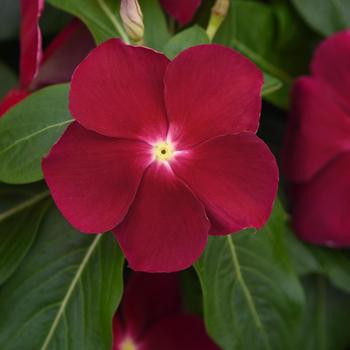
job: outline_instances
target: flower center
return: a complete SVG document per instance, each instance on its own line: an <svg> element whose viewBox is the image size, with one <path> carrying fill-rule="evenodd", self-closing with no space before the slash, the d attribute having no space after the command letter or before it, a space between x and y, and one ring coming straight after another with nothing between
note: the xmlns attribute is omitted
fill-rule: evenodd
<svg viewBox="0 0 350 350"><path fill-rule="evenodd" d="M153 149L154 155L157 160L164 161L168 161L173 157L174 153L174 149L173 145L169 142L160 142L155 145Z"/></svg>
<svg viewBox="0 0 350 350"><path fill-rule="evenodd" d="M120 350L137 350L137 348L135 344L132 340L133 339L127 338L120 344Z"/></svg>

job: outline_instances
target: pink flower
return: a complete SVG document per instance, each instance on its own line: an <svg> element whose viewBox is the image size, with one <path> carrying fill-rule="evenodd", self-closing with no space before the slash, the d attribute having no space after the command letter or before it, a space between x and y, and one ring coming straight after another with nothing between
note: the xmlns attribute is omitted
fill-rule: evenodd
<svg viewBox="0 0 350 350"><path fill-rule="evenodd" d="M192 19L197 10L201 4L201 0L160 0L161 4L168 14L176 19L180 24L185 25L189 23Z"/></svg>
<svg viewBox="0 0 350 350"><path fill-rule="evenodd" d="M295 230L305 240L312 243L341 247L350 245L350 219L348 213L350 193L350 49L350 30L336 34L322 43L316 52L311 65L312 76L298 79L293 90L292 108L286 141L284 160L284 167L287 179L292 183L291 193L292 197L292 210Z"/></svg>
<svg viewBox="0 0 350 350"><path fill-rule="evenodd" d="M190 266L202 253L209 234L224 235L249 227L261 227L268 219L276 193L278 176L275 160L268 148L255 134L258 127L261 99L262 74L251 62L231 49L217 45L202 45L185 50L171 62L161 53L142 47L127 46L117 39L112 39L95 48L78 67L73 75L70 94L70 110L76 121L70 126L43 162L44 176L58 207L70 223L82 232L95 233L112 230L133 269L151 272L166 272L180 270Z"/></svg>
<svg viewBox="0 0 350 350"><path fill-rule="evenodd" d="M113 326L113 350L155 350L159 349L174 350L192 350L196 349L205 350L217 350L219 349L207 335L203 322L199 317L183 313L181 309L181 300L178 280L176 274L155 274L133 273L128 281L123 299L118 311L115 316Z"/></svg>
<svg viewBox="0 0 350 350"><path fill-rule="evenodd" d="M12 90L0 102L0 117L10 108L19 102L31 92L47 85L60 83L69 81L74 70L77 65L95 45L92 37L84 25L79 20L74 20L57 36L43 53L42 48L42 40L39 25L39 21L44 8L44 0L21 0L20 66L20 87Z"/></svg>

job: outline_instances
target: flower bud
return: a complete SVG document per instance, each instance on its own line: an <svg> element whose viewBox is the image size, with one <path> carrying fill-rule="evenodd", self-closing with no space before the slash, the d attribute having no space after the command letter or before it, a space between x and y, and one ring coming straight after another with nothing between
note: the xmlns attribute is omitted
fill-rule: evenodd
<svg viewBox="0 0 350 350"><path fill-rule="evenodd" d="M120 15L123 22L124 27L130 39L136 42L143 42L144 30L143 15L141 9L137 0L121 0L120 11Z"/></svg>
<svg viewBox="0 0 350 350"><path fill-rule="evenodd" d="M207 33L210 40L212 40L225 18L228 12L230 2L228 1L230 0L217 0L212 8L208 26L207 29Z"/></svg>
<svg viewBox="0 0 350 350"><path fill-rule="evenodd" d="M217 0L213 7L212 8L212 13L216 15L217 16L224 18L227 14L229 6L229 0Z"/></svg>

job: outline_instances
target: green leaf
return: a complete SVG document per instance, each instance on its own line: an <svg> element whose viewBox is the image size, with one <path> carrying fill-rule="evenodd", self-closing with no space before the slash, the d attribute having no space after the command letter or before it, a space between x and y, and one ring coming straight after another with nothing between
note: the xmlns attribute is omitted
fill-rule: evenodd
<svg viewBox="0 0 350 350"><path fill-rule="evenodd" d="M276 91L281 88L283 84L282 83L280 80L266 73L264 73L264 84L262 90L262 96L266 96Z"/></svg>
<svg viewBox="0 0 350 350"><path fill-rule="evenodd" d="M49 196L49 192L42 188L42 186L35 186L36 188L25 186L11 186L0 183L0 285L4 283L16 270L31 247L34 241L41 221L48 207L48 201L43 201Z"/></svg>
<svg viewBox="0 0 350 350"><path fill-rule="evenodd" d="M315 273L321 274L328 278L330 282L336 287L350 294L350 251L345 249L341 250L315 246L316 245L307 244L298 239L291 231L287 236L288 240L288 248L289 254L299 274L304 275Z"/></svg>
<svg viewBox="0 0 350 350"><path fill-rule="evenodd" d="M302 276L313 273L320 273L321 269L319 262L316 258L312 253L308 245L298 239L296 235L289 229L288 229L286 233L286 240L288 253L297 273Z"/></svg>
<svg viewBox="0 0 350 350"><path fill-rule="evenodd" d="M285 214L279 202L277 202L272 215L266 226L257 232L245 231L234 235L210 237L206 250L196 266L203 290L205 319L209 333L224 350L237 349L289 349L294 350L294 336L304 300L302 290L289 261L287 256L283 238L285 227Z"/></svg>
<svg viewBox="0 0 350 350"><path fill-rule="evenodd" d="M52 146L58 139L68 125L72 121L68 108L68 84L62 84L48 87L34 93L10 109L0 120L0 181L13 184L28 183L42 179L41 162L42 157L46 155Z"/></svg>
<svg viewBox="0 0 350 350"><path fill-rule="evenodd" d="M59 349L86 350L110 350L112 342L112 318L122 295L122 283L123 257L112 235L113 234L89 235L81 234L71 228L55 208L51 208L45 217L39 231L38 236L31 250L17 271L0 290L0 349L5 350L32 349L49 350Z"/></svg>
<svg viewBox="0 0 350 350"><path fill-rule="evenodd" d="M231 0L231 4L229 13L214 39L217 42L233 48L239 51L258 65L263 71L280 80L283 84L282 88L274 93L268 95L268 100L281 107L286 108L289 102L289 90L292 82L295 77L306 72L308 68L309 61L314 49L315 44L319 38L308 29L295 13L294 9L286 2L267 4L255 1L247 1Z"/></svg>
<svg viewBox="0 0 350 350"><path fill-rule="evenodd" d="M15 74L11 69L1 62L0 63L0 74L1 78L0 91L0 99L12 88L16 85L17 79Z"/></svg>
<svg viewBox="0 0 350 350"><path fill-rule="evenodd" d="M311 247L311 250L316 259L318 260L321 268L320 272L327 276L332 284L336 287L350 294L350 251L342 250L336 250L327 248L315 247Z"/></svg>
<svg viewBox="0 0 350 350"><path fill-rule="evenodd" d="M45 3L45 7L40 19L40 29L44 37L47 36L53 36L60 32L65 26L69 25L69 22L73 20L71 15L60 10L52 6L48 3Z"/></svg>
<svg viewBox="0 0 350 350"><path fill-rule="evenodd" d="M145 31L144 36L144 41L146 46L153 48L157 50L161 50L170 37L170 33L168 32L167 25L164 13L160 5L159 0L140 0L139 3L143 14Z"/></svg>
<svg viewBox="0 0 350 350"><path fill-rule="evenodd" d="M120 2L115 0L47 0L50 4L75 16L81 19L87 26L93 35L97 43L100 43L108 39L121 36L125 42L129 41L121 24L119 16L119 6Z"/></svg>
<svg viewBox="0 0 350 350"><path fill-rule="evenodd" d="M334 33L350 27L350 0L344 0L292 0L292 2L299 13L310 27L322 35L328 36Z"/></svg>
<svg viewBox="0 0 350 350"><path fill-rule="evenodd" d="M311 350L342 350L346 349L350 342L350 335L348 325L348 320L350 312L350 296L345 294L329 285L325 279L321 276L311 276L304 280L304 287L306 294L306 306L304 310L302 319L299 326L299 331L297 337L297 344L296 349Z"/></svg>
<svg viewBox="0 0 350 350"><path fill-rule="evenodd" d="M177 54L186 49L193 46L203 44L209 44L209 39L204 29L196 25L189 28L177 34L169 40L169 41L164 47L164 53L172 60Z"/></svg>

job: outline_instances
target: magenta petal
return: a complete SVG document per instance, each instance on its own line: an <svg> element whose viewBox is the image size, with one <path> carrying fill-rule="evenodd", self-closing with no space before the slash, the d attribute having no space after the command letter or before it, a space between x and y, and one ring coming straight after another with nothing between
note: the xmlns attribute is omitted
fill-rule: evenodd
<svg viewBox="0 0 350 350"><path fill-rule="evenodd" d="M278 171L275 159L266 145L255 134L240 134L219 137L208 141L190 150L179 155L172 164L175 173L187 183L192 190L205 205L209 219L212 223L211 234L226 234L250 227L258 228L264 225L270 215L276 194L278 182Z"/></svg>
<svg viewBox="0 0 350 350"><path fill-rule="evenodd" d="M167 166L154 162L146 172L135 199L124 221L114 231L117 239L132 269L148 272L170 272L185 269L195 262L202 252L206 244L209 225L202 205L193 195L191 191L177 178Z"/></svg>
<svg viewBox="0 0 350 350"><path fill-rule="evenodd" d="M336 247L343 247L350 246L350 232L349 209L350 187L350 153L338 157L331 162L312 179L308 182L300 185L296 185L292 187L292 198L293 196L292 210L295 230L301 238L311 243L331 246Z"/></svg>
<svg viewBox="0 0 350 350"><path fill-rule="evenodd" d="M13 89L6 94L0 102L0 117L6 113L9 109L18 103L25 98L28 94L27 92L23 90Z"/></svg>
<svg viewBox="0 0 350 350"><path fill-rule="evenodd" d="M323 42L317 50L314 58L313 59L311 68L313 75L322 80L327 84L332 87L342 102L348 113L350 113L350 70L349 66L350 58L350 30L346 30L346 31L335 34Z"/></svg>
<svg viewBox="0 0 350 350"><path fill-rule="evenodd" d="M122 316L125 321L127 332L134 339L141 339L149 329L152 326L158 321L165 317L181 311L180 287L176 274L149 274L138 272L134 272L128 280L121 309L118 313L122 312Z"/></svg>
<svg viewBox="0 0 350 350"><path fill-rule="evenodd" d="M333 95L328 86L323 82L315 78L300 78L294 86L293 93L292 106L288 130L286 137L285 147L283 159L283 165L286 177L291 181L298 182L308 180L329 161L341 153L350 149L350 120L349 116L334 99Z"/></svg>
<svg viewBox="0 0 350 350"><path fill-rule="evenodd" d="M209 337L206 332L203 321L196 316L190 315L176 315L162 319L162 320L152 328L140 345L140 350L154 350L158 349L175 350L193 350L197 349L204 350L220 350Z"/></svg>
<svg viewBox="0 0 350 350"><path fill-rule="evenodd" d="M81 22L75 19L66 27L56 37L45 51L40 69L36 79L32 82L31 87L35 89L48 85L66 82L70 80L73 72L76 67L83 59L95 46L93 38L85 25Z"/></svg>
<svg viewBox="0 0 350 350"><path fill-rule="evenodd" d="M70 223L79 230L88 233L98 233L107 231L119 224L126 214L138 188L143 172L151 160L149 146L145 143L134 141L120 140L106 137L87 130L73 122L42 163L45 180L49 187L54 200L60 210Z"/></svg>
<svg viewBox="0 0 350 350"><path fill-rule="evenodd" d="M180 24L184 25L189 23L192 19L197 10L201 3L201 0L160 0L160 2L163 7L168 14L176 19Z"/></svg>
<svg viewBox="0 0 350 350"><path fill-rule="evenodd" d="M220 45L201 45L186 50L176 57L168 66L165 77L165 97L170 125L169 136L183 148L189 145L193 145L213 137L245 131L257 132L261 105L261 89L263 81L263 76L256 66L243 56L233 50Z"/></svg>
<svg viewBox="0 0 350 350"><path fill-rule="evenodd" d="M42 40L39 25L39 20L44 7L44 0L21 0L21 29L20 44L21 48L20 65L20 77L21 87L24 89L28 88L33 78L37 75L42 55Z"/></svg>
<svg viewBox="0 0 350 350"><path fill-rule="evenodd" d="M167 130L167 122L163 94L163 77L168 61L165 56L153 50L142 47L128 46L118 39L111 39L94 49L78 67L73 74L70 95L70 109L75 119L85 127L107 136L135 139L141 139L154 142L165 137Z"/></svg>

